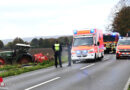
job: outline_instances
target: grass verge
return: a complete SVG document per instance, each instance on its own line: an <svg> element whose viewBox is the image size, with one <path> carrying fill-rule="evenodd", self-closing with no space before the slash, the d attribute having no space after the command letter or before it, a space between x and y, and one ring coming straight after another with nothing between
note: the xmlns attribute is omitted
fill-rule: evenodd
<svg viewBox="0 0 130 90"><path fill-rule="evenodd" d="M50 61L45 61L42 63L38 63L36 66L34 63L30 63L31 66L27 67L23 67L20 65L6 65L1 67L0 69L1 73L0 71L0 77L5 77L17 75L27 72L28 72L40 69L46 68L54 65L54 60ZM62 57L62 61L63 63L67 61L67 57Z"/></svg>
<svg viewBox="0 0 130 90"><path fill-rule="evenodd" d="M128 90L130 90L130 86L129 84Z"/></svg>

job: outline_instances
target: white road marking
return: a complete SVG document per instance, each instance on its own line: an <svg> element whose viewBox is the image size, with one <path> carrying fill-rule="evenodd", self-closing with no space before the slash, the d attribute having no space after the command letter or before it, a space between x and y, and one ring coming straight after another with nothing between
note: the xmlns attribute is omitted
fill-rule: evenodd
<svg viewBox="0 0 130 90"><path fill-rule="evenodd" d="M104 61L108 60L110 58L104 58Z"/></svg>
<svg viewBox="0 0 130 90"><path fill-rule="evenodd" d="M128 89L130 82L130 76L129 78L123 90L128 90Z"/></svg>
<svg viewBox="0 0 130 90"><path fill-rule="evenodd" d="M96 64L90 64L90 65L80 68L80 70L82 70L92 66Z"/></svg>
<svg viewBox="0 0 130 90"><path fill-rule="evenodd" d="M33 86L26 89L24 90L30 90L37 87L48 83L56 80L61 78L62 77L57 77L55 78L54 78L50 80L44 82Z"/></svg>

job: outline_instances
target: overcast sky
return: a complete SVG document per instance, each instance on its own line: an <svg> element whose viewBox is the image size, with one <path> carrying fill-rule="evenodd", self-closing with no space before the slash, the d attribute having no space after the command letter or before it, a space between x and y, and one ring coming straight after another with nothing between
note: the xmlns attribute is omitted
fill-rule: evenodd
<svg viewBox="0 0 130 90"><path fill-rule="evenodd" d="M0 39L12 39L16 37L22 37L20 38L27 37L45 36L60 35L69 35L74 34L71 32L75 29L84 28L97 28L105 30L105 27L108 23L109 22L108 17L110 14L111 10L114 6L120 0L0 0Z"/></svg>

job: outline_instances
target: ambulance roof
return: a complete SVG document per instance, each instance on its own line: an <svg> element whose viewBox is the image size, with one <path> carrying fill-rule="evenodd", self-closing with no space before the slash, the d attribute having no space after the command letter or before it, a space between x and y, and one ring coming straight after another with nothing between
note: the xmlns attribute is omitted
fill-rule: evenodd
<svg viewBox="0 0 130 90"><path fill-rule="evenodd" d="M89 30L85 29L87 30L74 30L74 35L78 35L89 34L95 34L96 33L96 29L87 29Z"/></svg>

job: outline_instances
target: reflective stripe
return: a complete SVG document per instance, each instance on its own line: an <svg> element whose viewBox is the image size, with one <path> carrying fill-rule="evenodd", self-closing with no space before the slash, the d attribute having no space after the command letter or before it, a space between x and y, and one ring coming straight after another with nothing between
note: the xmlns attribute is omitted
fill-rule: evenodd
<svg viewBox="0 0 130 90"><path fill-rule="evenodd" d="M55 48L55 51L59 51L60 49L60 44L54 44Z"/></svg>

